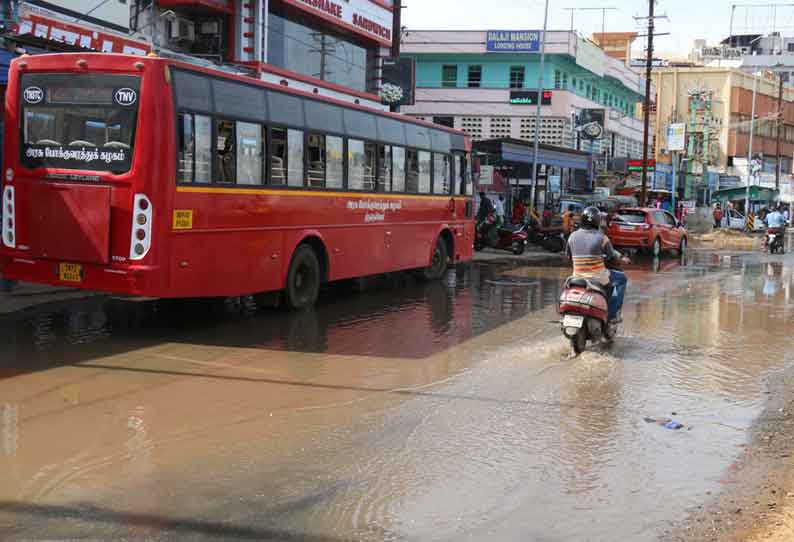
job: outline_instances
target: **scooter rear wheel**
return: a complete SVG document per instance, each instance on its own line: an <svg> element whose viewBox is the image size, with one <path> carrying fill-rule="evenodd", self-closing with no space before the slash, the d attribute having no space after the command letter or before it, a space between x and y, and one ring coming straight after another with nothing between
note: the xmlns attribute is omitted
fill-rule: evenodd
<svg viewBox="0 0 794 542"><path fill-rule="evenodd" d="M586 349L587 337L587 332L583 327L575 336L570 339L573 352L577 355L581 354Z"/></svg>

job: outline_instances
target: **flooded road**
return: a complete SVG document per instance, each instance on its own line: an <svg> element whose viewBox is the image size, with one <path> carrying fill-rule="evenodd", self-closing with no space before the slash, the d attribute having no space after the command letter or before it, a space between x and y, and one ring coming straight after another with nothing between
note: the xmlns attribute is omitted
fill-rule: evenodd
<svg viewBox="0 0 794 542"><path fill-rule="evenodd" d="M43 305L1 317L0 327L0 538L12 540L64 538L174 540L446 540L653 541L709 494L732 484L732 467L747 442L748 428L765 404L765 381L794 360L789 344L794 312L794 257L697 252L684 259L639 262L628 269L630 283L621 333L613 349L591 351L572 361L556 322L556 301L565 268L522 267L515 263L475 264L450 272L442 283L420 284L405 276L337 285L325 291L318 309L301 315L257 307L257 301L133 303L103 298ZM685 425L677 432L644 419L672 418Z"/></svg>

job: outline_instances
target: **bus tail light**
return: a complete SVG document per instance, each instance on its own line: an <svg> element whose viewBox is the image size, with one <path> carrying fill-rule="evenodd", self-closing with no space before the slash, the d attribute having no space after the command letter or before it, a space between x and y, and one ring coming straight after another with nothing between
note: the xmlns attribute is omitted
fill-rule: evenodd
<svg viewBox="0 0 794 542"><path fill-rule="evenodd" d="M15 198L13 186L6 186L3 192L2 203L3 208L0 216L2 216L2 240L4 245L10 248L16 248L16 240L15 227L16 223L15 216Z"/></svg>
<svg viewBox="0 0 794 542"><path fill-rule="evenodd" d="M140 260L144 258L149 251L151 246L151 242L152 206L150 201L144 194L135 194L132 212L132 223L130 253L129 260Z"/></svg>

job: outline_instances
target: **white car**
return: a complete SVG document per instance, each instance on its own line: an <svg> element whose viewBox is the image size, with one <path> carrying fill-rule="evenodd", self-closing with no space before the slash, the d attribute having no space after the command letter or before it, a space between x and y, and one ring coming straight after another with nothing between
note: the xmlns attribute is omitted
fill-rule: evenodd
<svg viewBox="0 0 794 542"><path fill-rule="evenodd" d="M735 210L728 210L724 219L725 224L729 229L742 230L746 229L747 220L744 215ZM766 227L763 221L757 218L755 219L753 231L765 231Z"/></svg>

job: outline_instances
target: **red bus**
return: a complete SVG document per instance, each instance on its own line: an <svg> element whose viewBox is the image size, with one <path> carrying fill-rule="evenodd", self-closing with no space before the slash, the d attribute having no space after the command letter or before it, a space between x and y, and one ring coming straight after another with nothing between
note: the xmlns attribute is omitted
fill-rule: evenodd
<svg viewBox="0 0 794 542"><path fill-rule="evenodd" d="M94 53L67 53L20 57L11 63L6 100L2 243L0 253L3 275L12 279L154 298L232 296L283 290L287 304L297 309L315 303L322 282L418 268L427 279L441 278L449 263L471 260L473 247L473 207L469 140L463 133L441 126L260 81L256 78L167 58Z"/></svg>

